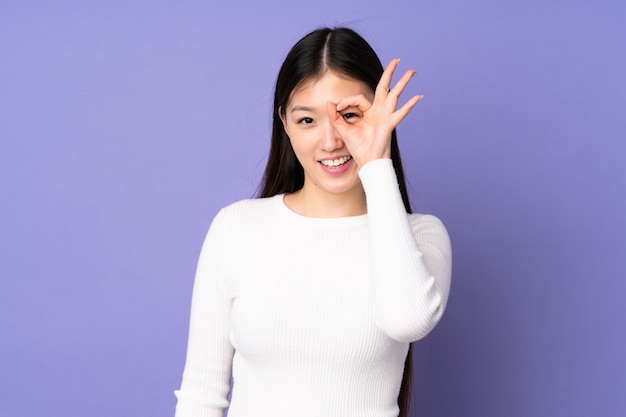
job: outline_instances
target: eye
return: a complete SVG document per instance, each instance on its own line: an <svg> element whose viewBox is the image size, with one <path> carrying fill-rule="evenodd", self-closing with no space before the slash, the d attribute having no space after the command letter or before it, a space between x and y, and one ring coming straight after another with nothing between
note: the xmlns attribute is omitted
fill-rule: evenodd
<svg viewBox="0 0 626 417"><path fill-rule="evenodd" d="M305 124L303 125L311 124L313 123L313 119L309 117L304 117L300 119L299 119L297 123L300 124Z"/></svg>
<svg viewBox="0 0 626 417"><path fill-rule="evenodd" d="M342 114L342 116L347 122L352 123L356 122L356 120L359 116L358 114L350 112L349 112Z"/></svg>

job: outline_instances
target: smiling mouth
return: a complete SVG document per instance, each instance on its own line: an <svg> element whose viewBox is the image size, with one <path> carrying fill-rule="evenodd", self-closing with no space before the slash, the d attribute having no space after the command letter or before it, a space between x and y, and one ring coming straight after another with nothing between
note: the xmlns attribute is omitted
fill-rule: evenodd
<svg viewBox="0 0 626 417"><path fill-rule="evenodd" d="M340 157L342 158L324 160L318 161L322 164L330 168L337 168L343 165L352 159L350 155L345 157Z"/></svg>

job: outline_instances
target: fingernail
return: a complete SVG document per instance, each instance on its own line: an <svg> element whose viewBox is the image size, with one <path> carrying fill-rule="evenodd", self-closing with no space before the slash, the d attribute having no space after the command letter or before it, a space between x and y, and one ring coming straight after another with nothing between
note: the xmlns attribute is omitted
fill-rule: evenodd
<svg viewBox="0 0 626 417"><path fill-rule="evenodd" d="M418 74L417 73L414 69L413 72L412 77L414 77Z"/></svg>

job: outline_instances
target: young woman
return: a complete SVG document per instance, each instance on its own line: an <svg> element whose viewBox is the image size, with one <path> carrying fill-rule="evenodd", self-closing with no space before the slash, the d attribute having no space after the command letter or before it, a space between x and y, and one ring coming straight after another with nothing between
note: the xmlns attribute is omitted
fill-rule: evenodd
<svg viewBox="0 0 626 417"><path fill-rule="evenodd" d="M398 98L416 72L407 70L393 86L390 81L399 61L393 59L384 70L372 47L350 28L318 29L301 39L286 56L276 83L271 148L259 198L241 201L221 210L214 220L202 248L194 287L187 358L175 416L180 417L221 416L228 407L230 417L391 417L407 416L411 370L410 343L425 336L441 318L447 301L451 270L451 254L448 234L438 218L411 213L394 129L422 97L417 95L398 107Z"/></svg>

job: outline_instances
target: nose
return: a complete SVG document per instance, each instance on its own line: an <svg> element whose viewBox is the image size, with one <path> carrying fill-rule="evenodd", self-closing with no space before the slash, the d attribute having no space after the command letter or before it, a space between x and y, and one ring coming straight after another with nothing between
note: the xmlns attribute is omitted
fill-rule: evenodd
<svg viewBox="0 0 626 417"><path fill-rule="evenodd" d="M321 149L328 152L332 152L342 148L344 144L340 134L339 133L332 122L329 120L327 120L326 125L324 131L323 137L320 142Z"/></svg>

